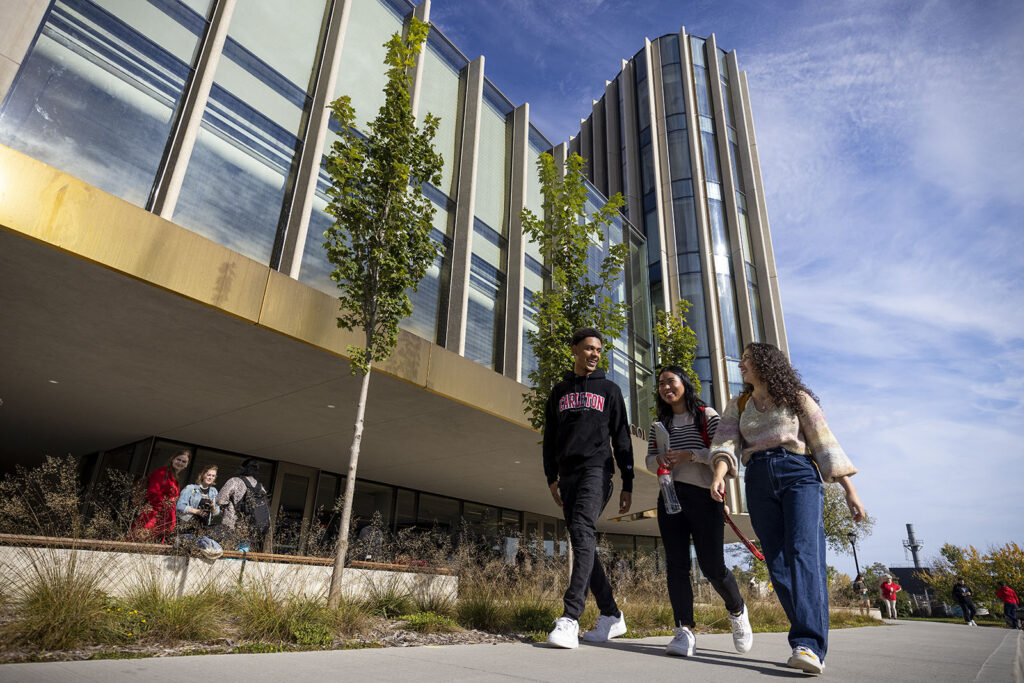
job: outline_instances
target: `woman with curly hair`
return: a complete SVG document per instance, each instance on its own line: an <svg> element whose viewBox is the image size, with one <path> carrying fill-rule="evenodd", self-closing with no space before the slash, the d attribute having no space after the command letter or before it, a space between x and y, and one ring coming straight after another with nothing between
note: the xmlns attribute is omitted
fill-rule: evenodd
<svg viewBox="0 0 1024 683"><path fill-rule="evenodd" d="M866 515L850 477L857 472L829 429L815 395L804 385L784 354L772 344L753 343L744 348L739 367L745 384L742 393L729 403L721 419L710 451L714 477L710 487L713 499L722 501L725 491L724 477L736 474L738 460L746 466L745 490L752 526L761 543L774 589L791 624L789 639L792 652L787 665L809 673L821 673L826 654L829 622L824 529L822 523L824 492L822 482L842 485L851 517L859 523Z"/></svg>

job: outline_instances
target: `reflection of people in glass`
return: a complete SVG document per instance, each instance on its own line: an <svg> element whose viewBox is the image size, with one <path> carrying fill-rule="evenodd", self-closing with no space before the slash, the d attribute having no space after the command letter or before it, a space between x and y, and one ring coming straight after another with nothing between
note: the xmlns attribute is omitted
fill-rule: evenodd
<svg viewBox="0 0 1024 683"><path fill-rule="evenodd" d="M730 401L721 419L710 451L715 470L710 489L715 501L724 499L726 470L734 477L740 458L746 467L745 488L751 522L763 549L773 586L790 622L789 643L793 649L787 665L809 673L821 673L826 655L829 625L826 550L822 520L824 492L822 481L839 483L845 490L847 506L854 521L861 521L866 514L850 477L858 472L832 434L816 399L781 351L769 343L752 343L745 348L739 365L744 384L741 395Z"/></svg>
<svg viewBox="0 0 1024 683"><path fill-rule="evenodd" d="M571 345L575 366L552 390L547 403L543 444L544 469L553 499L563 510L573 549L573 566L569 584L564 596L564 610L547 639L548 644L562 648L578 648L578 620L584 609L588 589L594 594L600 613L595 628L583 635L585 640L599 642L626 633L625 621L615 602L612 590L596 552L596 524L599 516L611 498L614 464L618 463L622 478L619 513L624 514L630 509L633 477L633 456L624 400L619 386L608 380L598 366L603 348L601 333L592 328L582 328L574 332Z"/></svg>
<svg viewBox="0 0 1024 683"><path fill-rule="evenodd" d="M172 455L167 464L153 471L149 476L146 494L146 503L139 515L133 523L129 533L129 540L148 542L165 542L166 537L174 530L176 523L176 506L180 492L180 485L178 479L189 463L190 453L189 449L179 449Z"/></svg>
<svg viewBox="0 0 1024 683"><path fill-rule="evenodd" d="M724 601L729 614L735 648L742 653L748 652L754 642L746 607L733 575L726 565L724 555L724 505L711 498L709 491L713 478L709 447L719 421L719 415L700 399L686 372L682 367L670 365L659 371L656 401L659 422L669 434L668 451L661 453L656 444L654 424L651 428L646 466L653 473L662 465L671 469L675 491L682 508L680 512L667 514L662 496L658 497L658 523L666 554L668 592L674 615L675 636L665 649L668 655L692 656L695 649L693 591L690 578L691 566L690 544L691 539L701 571Z"/></svg>

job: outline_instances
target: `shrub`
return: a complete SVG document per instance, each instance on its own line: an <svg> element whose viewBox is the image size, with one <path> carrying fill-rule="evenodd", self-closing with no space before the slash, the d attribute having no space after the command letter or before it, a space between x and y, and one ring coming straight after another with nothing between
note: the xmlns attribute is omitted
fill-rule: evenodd
<svg viewBox="0 0 1024 683"><path fill-rule="evenodd" d="M104 578L101 565L85 560L78 551L65 552L25 550L23 554L24 563L12 574L6 566L3 571L12 582L10 589L14 620L2 627L4 639L14 644L46 650L68 649L87 644L112 642L117 640L116 620L117 612L100 586Z"/></svg>
<svg viewBox="0 0 1024 683"><path fill-rule="evenodd" d="M417 613L400 617L400 619L406 622L405 629L422 633L448 633L462 631L461 627L450 617L430 612L417 612Z"/></svg>

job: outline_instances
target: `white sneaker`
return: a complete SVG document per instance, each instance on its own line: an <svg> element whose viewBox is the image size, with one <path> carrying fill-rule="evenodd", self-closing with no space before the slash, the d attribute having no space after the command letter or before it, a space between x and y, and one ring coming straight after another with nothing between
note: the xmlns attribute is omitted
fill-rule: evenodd
<svg viewBox="0 0 1024 683"><path fill-rule="evenodd" d="M968 624L969 626L973 626L976 627L977 625L974 620L971 620Z"/></svg>
<svg viewBox="0 0 1024 683"><path fill-rule="evenodd" d="M737 651L741 653L746 653L751 650L753 642L753 638L752 629L749 620L747 607L744 605L741 614L737 616L729 615L729 620L732 627L734 646Z"/></svg>
<svg viewBox="0 0 1024 683"><path fill-rule="evenodd" d="M579 630L578 621L567 617L561 617L555 620L555 627L549 634L547 640L547 644L553 647L567 649L571 649L578 648L579 642L578 638Z"/></svg>
<svg viewBox="0 0 1024 683"><path fill-rule="evenodd" d="M582 637L586 642L604 642L608 640L622 635L626 633L627 629L623 614L620 609L618 616L612 616L600 615L597 619L595 626L592 630L587 631Z"/></svg>
<svg viewBox="0 0 1024 683"><path fill-rule="evenodd" d="M788 667L795 668L811 674L819 674L824 670L824 665L813 651L803 646L798 646L793 649L791 656L787 662Z"/></svg>
<svg viewBox="0 0 1024 683"><path fill-rule="evenodd" d="M695 651L695 645L696 639L689 627L683 626L675 628L675 635L666 648L666 654L676 656L688 657L693 655Z"/></svg>

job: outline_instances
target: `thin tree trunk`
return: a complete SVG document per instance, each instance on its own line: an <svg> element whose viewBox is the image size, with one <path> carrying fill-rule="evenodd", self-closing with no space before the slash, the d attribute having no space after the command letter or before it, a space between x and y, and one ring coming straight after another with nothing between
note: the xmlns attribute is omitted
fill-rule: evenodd
<svg viewBox="0 0 1024 683"><path fill-rule="evenodd" d="M342 593L342 580L349 542L348 540L357 467L363 429L365 409L367 399L370 374L369 364L363 379L358 404L353 439L350 450L350 459L343 501L342 516L328 597L328 607L332 609L339 607Z"/></svg>

